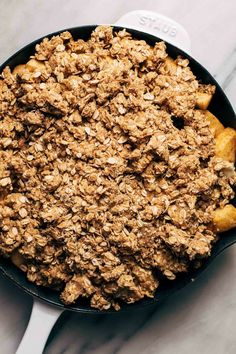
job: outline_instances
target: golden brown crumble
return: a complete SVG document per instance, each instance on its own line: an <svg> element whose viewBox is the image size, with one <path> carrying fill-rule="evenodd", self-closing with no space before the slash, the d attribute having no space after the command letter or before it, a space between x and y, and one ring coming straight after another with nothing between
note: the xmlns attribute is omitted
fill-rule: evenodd
<svg viewBox="0 0 236 354"><path fill-rule="evenodd" d="M36 46L36 53L27 64L16 68L13 72L7 66L3 71L0 83L0 251L3 256L20 257L20 266L31 282L61 290L61 300L66 304L71 304L81 296L90 298L91 306L103 310L112 307L119 309L120 299L130 304L146 296L152 297L158 286L157 270L167 278L173 280L179 272L186 272L196 260L209 256L216 237L212 227L212 211L218 207L226 205L233 196L232 186L235 182L234 165L215 157L213 136L203 112L196 109L196 92L214 93L214 86L199 84L188 65L188 60L179 57L175 60L176 70L169 66L165 44L161 41L152 47L142 40L135 40L124 30L114 34L111 27L98 26L88 41L74 40L69 32L44 40Z"/></svg>

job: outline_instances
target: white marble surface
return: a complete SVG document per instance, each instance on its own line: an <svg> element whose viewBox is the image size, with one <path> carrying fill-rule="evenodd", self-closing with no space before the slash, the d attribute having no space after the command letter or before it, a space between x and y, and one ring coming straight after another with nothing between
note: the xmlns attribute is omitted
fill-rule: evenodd
<svg viewBox="0 0 236 354"><path fill-rule="evenodd" d="M184 354L190 353L195 354L236 354L236 245L227 250L215 260L208 270L198 280L157 308L150 308L131 314L103 315L96 317L66 313L60 318L49 339L44 353L49 354ZM200 0L196 1L190 0L93 0L0 0L0 62L4 61L11 54L28 42L50 32L63 28L92 23L112 23L128 10L145 9L159 12L170 17L184 25L192 39L192 55L200 61L217 79L222 85L232 104L236 108L236 28L235 24L236 6L235 0ZM33 300L0 276L0 354L10 354L14 353L26 327Z"/></svg>

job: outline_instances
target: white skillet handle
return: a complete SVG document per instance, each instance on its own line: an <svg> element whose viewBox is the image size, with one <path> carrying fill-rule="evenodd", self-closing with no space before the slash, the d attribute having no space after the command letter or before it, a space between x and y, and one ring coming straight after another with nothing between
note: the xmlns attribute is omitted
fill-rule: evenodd
<svg viewBox="0 0 236 354"><path fill-rule="evenodd" d="M124 15L117 21L116 21L115 25L123 27L135 29L144 32L151 34L160 38L167 42L168 42L183 50L187 53L190 53L191 49L191 41L189 35L183 26L171 19L165 16L151 11L141 10L134 10L136 11L129 12Z"/></svg>
<svg viewBox="0 0 236 354"><path fill-rule="evenodd" d="M22 340L15 354L42 354L46 342L50 332L53 326L63 311L51 305L46 304L37 300L34 300L33 305L32 311L29 323Z"/></svg>

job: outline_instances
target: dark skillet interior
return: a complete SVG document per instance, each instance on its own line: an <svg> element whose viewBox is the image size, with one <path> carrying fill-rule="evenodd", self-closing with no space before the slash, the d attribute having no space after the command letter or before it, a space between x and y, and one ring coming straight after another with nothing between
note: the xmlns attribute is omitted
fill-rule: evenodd
<svg viewBox="0 0 236 354"><path fill-rule="evenodd" d="M121 310L129 310L153 304L162 300L189 283L199 275L210 263L214 258L226 248L236 242L236 230L234 229L223 234L213 248L211 257L205 260L203 265L200 269L192 271L187 274L179 276L176 281L165 282L158 289L154 299L146 299L131 305L123 305ZM236 128L236 123L235 114L227 98L221 88L210 74L198 63L192 58L181 50L170 44L166 43L168 54L175 59L178 55L182 55L190 60L190 66L197 79L206 84L210 83L216 85L216 92L210 105L209 110L213 113L220 119L224 126L228 126ZM101 311L91 308L88 302L80 299L76 305L67 307L62 304L59 299L58 293L52 290L37 286L32 283L27 281L25 274L18 269L9 261L0 259L0 269L2 273L23 289L27 293L62 308L79 312L92 313L101 313ZM41 38L24 47L5 62L0 68L0 73L7 64L12 68L19 64L25 63L29 58L29 56L34 54L35 50L35 45L43 39ZM75 39L81 38L87 40L96 26L85 26L68 29L72 34ZM135 30L129 29L134 38L145 40L148 44L153 45L161 39L151 35L141 32ZM49 35L47 37L51 37L58 34L63 31L59 31ZM114 27L114 30L120 30L120 27ZM111 310L105 312L115 312Z"/></svg>

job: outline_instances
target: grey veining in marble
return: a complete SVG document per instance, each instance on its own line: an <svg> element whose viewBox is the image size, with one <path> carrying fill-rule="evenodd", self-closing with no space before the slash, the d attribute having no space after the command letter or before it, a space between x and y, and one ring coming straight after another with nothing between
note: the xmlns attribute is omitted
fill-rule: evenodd
<svg viewBox="0 0 236 354"><path fill-rule="evenodd" d="M92 316L67 313L62 315L51 334L44 352L46 354L190 354L236 354L236 245L227 250L215 260L207 271L196 281L161 305L133 313L124 314ZM236 28L235 24L236 6L235 0L195 0L85 0L0 0L0 63L21 47L34 39L59 29L83 24L106 23L114 23L122 14L135 9L145 9L159 12L180 22L188 31L192 40L192 55L212 73L223 87L233 106L236 107ZM0 275L0 354L10 354L14 353L26 327L33 300Z"/></svg>

